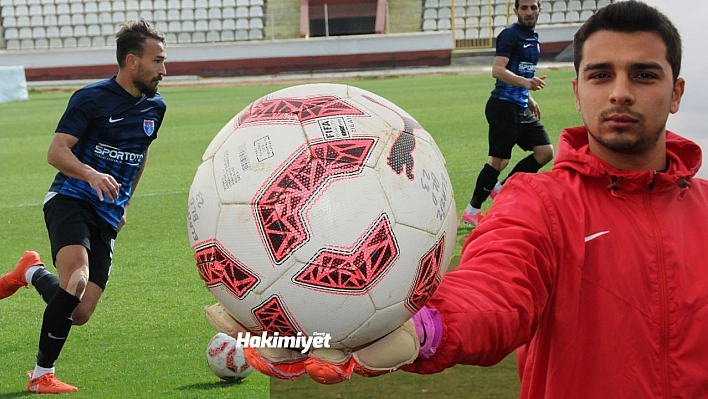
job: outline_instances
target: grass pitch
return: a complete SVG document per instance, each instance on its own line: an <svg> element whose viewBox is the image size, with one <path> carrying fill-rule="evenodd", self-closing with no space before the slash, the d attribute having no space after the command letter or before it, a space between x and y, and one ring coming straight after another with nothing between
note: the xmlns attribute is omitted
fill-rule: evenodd
<svg viewBox="0 0 708 399"><path fill-rule="evenodd" d="M357 378L335 386L322 386L304 378L295 382L274 381L255 373L239 384L222 383L207 367L204 354L208 341L215 333L203 317L202 306L215 302L197 273L187 238L185 218L188 190L204 149L224 124L249 103L263 95L294 83L259 84L212 87L187 87L165 84L161 91L169 107L158 139L151 148L148 166L130 208L127 223L116 243L111 279L97 310L89 324L74 328L57 365L57 377L80 388L75 398L378 398L421 397L474 398L517 398L518 382L513 355L493 368L458 366L432 376L419 376L402 372L372 379ZM35 249L50 263L50 252L40 204L56 171L46 163L46 151L72 90L31 92L28 102L0 104L0 228L0 272L13 268L25 249ZM372 91L396 103L418 120L435 138L447 161L459 215L471 196L476 177L487 158L487 126L483 108L494 83L489 73L451 75L353 79L329 82L348 84ZM21 289L16 295L0 302L0 398L25 397L26 373L34 363L44 303L35 291ZM533 94L543 110L543 121L555 145L560 129L582 123L574 108L571 86L572 70L548 70L547 89ZM524 154L516 149L509 170ZM467 235L470 228L460 227L458 239Z"/></svg>

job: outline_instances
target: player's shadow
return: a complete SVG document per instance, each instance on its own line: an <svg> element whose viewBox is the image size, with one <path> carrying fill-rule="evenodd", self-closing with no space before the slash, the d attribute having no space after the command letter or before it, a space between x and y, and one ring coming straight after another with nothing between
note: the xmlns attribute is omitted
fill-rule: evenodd
<svg viewBox="0 0 708 399"><path fill-rule="evenodd" d="M216 382L211 382L197 383L189 385L182 386L177 388L177 390L184 391L197 389L207 391L205 390L224 389L229 388L241 384L241 382L232 381L234 382L226 381L214 381Z"/></svg>
<svg viewBox="0 0 708 399"><path fill-rule="evenodd" d="M19 392L1 393L0 394L0 399L9 399L14 398L27 397L36 395L35 393L31 393L26 391L17 391Z"/></svg>

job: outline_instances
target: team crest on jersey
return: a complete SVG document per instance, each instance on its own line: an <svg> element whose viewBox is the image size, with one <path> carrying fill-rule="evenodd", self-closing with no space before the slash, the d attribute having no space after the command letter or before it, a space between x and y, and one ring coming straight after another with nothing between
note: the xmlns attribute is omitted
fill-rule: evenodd
<svg viewBox="0 0 708 399"><path fill-rule="evenodd" d="M143 123L143 127L144 131L147 136L151 136L154 132L155 128L155 121L151 120L144 120Z"/></svg>

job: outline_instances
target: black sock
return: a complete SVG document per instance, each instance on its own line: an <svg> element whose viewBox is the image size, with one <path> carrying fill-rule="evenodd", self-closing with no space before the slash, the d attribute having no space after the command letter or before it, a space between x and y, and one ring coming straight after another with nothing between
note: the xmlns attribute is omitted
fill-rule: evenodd
<svg viewBox="0 0 708 399"><path fill-rule="evenodd" d="M497 182L500 172L495 169L489 164L485 164L477 179L475 188L470 204L473 207L477 209L481 209L482 204L488 197L492 189L493 189Z"/></svg>
<svg viewBox="0 0 708 399"><path fill-rule="evenodd" d="M48 303L53 298L56 293L59 286L59 278L45 269L46 268L41 268L35 272L32 278L31 284L34 286L45 302Z"/></svg>
<svg viewBox="0 0 708 399"><path fill-rule="evenodd" d="M41 367L49 368L53 367L62 349L70 331L72 324L71 316L74 310L80 304L81 300L63 289L58 288L55 295L49 302L45 310L43 320L39 342L39 350L37 354L37 364Z"/></svg>
<svg viewBox="0 0 708 399"><path fill-rule="evenodd" d="M538 172L543 165L537 162L533 154L531 154L523 159L517 163L513 169L509 174L503 181L502 184L504 184L508 178L517 172L530 173L534 173Z"/></svg>

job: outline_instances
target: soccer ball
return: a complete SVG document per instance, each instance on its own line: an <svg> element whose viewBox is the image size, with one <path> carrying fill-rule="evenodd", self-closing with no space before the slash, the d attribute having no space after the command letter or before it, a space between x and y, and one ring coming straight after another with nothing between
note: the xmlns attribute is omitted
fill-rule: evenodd
<svg viewBox="0 0 708 399"><path fill-rule="evenodd" d="M207 287L232 317L254 333L278 333L282 337L329 335L331 348L352 348L380 338L404 323L429 300L443 277L455 246L457 222L453 193L443 157L431 135L409 114L385 98L355 87L338 84L306 84L278 90L251 103L223 127L208 145L189 191L187 222L190 244L195 251L198 270Z"/></svg>
<svg viewBox="0 0 708 399"><path fill-rule="evenodd" d="M248 364L245 358L242 347L237 345L236 339L224 333L217 333L209 342L206 352L206 357L209 367L214 374L223 380L232 381L240 381L252 373L254 369Z"/></svg>

